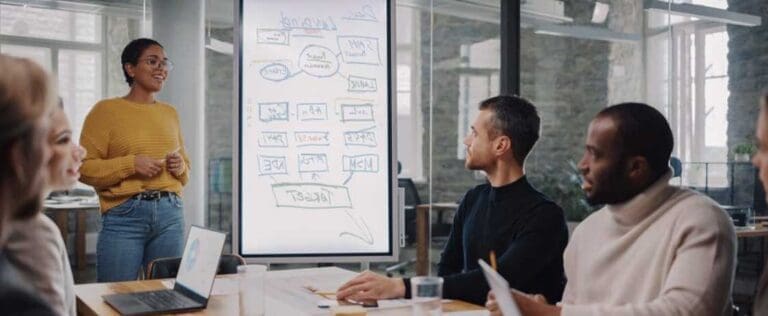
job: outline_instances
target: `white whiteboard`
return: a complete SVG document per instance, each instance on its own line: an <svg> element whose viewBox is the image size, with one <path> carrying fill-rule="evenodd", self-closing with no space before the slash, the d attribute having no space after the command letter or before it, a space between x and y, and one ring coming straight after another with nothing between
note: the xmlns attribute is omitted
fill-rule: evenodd
<svg viewBox="0 0 768 316"><path fill-rule="evenodd" d="M393 84L390 23L392 8L390 1L374 0L243 0L240 5L239 68L238 169L236 182L238 186L235 238L237 252L252 261L285 262L306 261L350 261L345 259L370 258L391 259L396 255L394 242L395 208L393 117L394 105L391 94Z"/></svg>

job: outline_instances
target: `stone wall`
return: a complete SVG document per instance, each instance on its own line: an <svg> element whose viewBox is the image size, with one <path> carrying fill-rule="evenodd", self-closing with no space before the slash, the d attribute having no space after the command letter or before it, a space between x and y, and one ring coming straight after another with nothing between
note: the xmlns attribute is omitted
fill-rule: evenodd
<svg viewBox="0 0 768 316"><path fill-rule="evenodd" d="M423 138L424 170L429 182L430 169L432 173L432 185L433 201L457 201L470 188L478 183L472 172L465 169L463 161L457 158L459 87L459 70L455 67L440 67L434 70L430 68L430 60L434 65L443 64L451 64L450 61L459 59L461 44L472 44L492 38L499 38L499 24L484 23L442 15L434 15L434 30L430 31L429 14L421 13L421 28L421 101L416 103L421 105L424 130ZM419 185L419 194L423 202L431 201L427 185ZM433 85L433 101L430 103L430 84ZM431 114L435 115L432 121L433 131L429 130ZM430 161L430 137L432 137L432 153ZM434 45L431 57L429 48L430 44ZM430 109L430 104L435 105Z"/></svg>
<svg viewBox="0 0 768 316"><path fill-rule="evenodd" d="M232 181L231 166L233 151L233 127L235 123L233 117L233 110L235 106L233 82L233 56L206 49L206 107L205 111L206 123L206 162L209 169L209 181L205 181L208 194L208 209L206 215L206 223L211 227L225 231L230 231L231 227L232 203ZM233 42L233 32L231 28L224 29L211 29L212 37L225 42Z"/></svg>
<svg viewBox="0 0 768 316"><path fill-rule="evenodd" d="M754 141L755 119L759 112L758 102L761 90L768 86L768 39L768 2L761 0L728 0L729 10L739 12L756 15L763 17L761 26L751 27L728 25L727 29L729 37L728 70L730 95L728 99L728 141L729 153L736 146L748 140ZM758 212L765 212L764 194L753 173L734 173L734 183L755 183L753 191L749 185L737 191L736 200L745 202L754 200Z"/></svg>
<svg viewBox="0 0 768 316"><path fill-rule="evenodd" d="M521 95L529 99L537 105L542 121L541 138L527 162L527 171L531 182L566 208L584 208L580 203L581 192L574 178L569 162L577 162L581 155L586 128L593 115L608 103L609 56L612 52L610 42L535 34L531 29L523 29L521 36ZM430 69L430 58L434 58L434 66L442 61L459 58L460 44L472 44L499 36L498 24L485 23L438 15L434 18L434 56L430 56L428 50L422 50L422 78L433 76L434 109L429 108L429 80L422 80L422 112L426 131L423 136L425 157L429 151L429 141L432 136L432 160L425 159L424 164L427 176L432 167L432 185L433 201L457 201L469 188L480 183L456 156L458 142L457 127L459 95L459 71L447 69ZM566 4L566 15L574 17L578 24L588 23L594 1L574 1ZM628 48L622 48L614 58L636 66L638 56L626 57ZM429 47L430 23L422 23L422 47ZM422 200L429 200L428 187L423 185L419 187ZM630 85L639 80L633 75L623 85ZM428 129L431 113L434 113L432 134ZM423 13L422 21L428 22L429 15ZM636 87L634 93L638 94L642 87ZM470 100L474 103L482 100ZM617 90L625 89L617 86Z"/></svg>
<svg viewBox="0 0 768 316"><path fill-rule="evenodd" d="M609 64L607 105L633 101L636 102L644 100L645 69L643 63L643 55L644 45L640 42L634 43L610 42ZM644 21L643 0L611 0L607 25L610 31L632 34L643 34Z"/></svg>

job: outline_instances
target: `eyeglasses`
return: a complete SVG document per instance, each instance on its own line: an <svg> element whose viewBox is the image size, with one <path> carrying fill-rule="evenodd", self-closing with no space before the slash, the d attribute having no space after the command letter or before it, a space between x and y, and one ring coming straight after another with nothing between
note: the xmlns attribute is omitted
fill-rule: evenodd
<svg viewBox="0 0 768 316"><path fill-rule="evenodd" d="M159 69L163 69L163 68L169 71L173 70L174 66L173 62L166 58L167 59L160 59L152 57L147 58L143 59L146 64L153 68Z"/></svg>

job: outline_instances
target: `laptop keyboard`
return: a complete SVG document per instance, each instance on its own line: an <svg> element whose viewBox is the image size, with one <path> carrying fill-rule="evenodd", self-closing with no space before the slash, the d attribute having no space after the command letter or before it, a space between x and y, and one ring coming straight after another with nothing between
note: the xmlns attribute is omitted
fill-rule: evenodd
<svg viewBox="0 0 768 316"><path fill-rule="evenodd" d="M190 307L190 300L184 298L172 291L165 291L155 291L136 293L135 294L140 300L154 309L167 309L186 308Z"/></svg>

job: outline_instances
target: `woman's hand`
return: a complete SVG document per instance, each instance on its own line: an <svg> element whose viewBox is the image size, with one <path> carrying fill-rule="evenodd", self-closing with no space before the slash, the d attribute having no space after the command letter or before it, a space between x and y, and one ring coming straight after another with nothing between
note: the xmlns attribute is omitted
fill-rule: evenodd
<svg viewBox="0 0 768 316"><path fill-rule="evenodd" d="M169 172L175 176L180 176L184 172L185 168L185 163L181 155L177 150L166 155L166 166Z"/></svg>
<svg viewBox="0 0 768 316"><path fill-rule="evenodd" d="M134 160L134 164L135 172L143 177L152 178L163 170L163 164L162 160L158 160L150 158L146 156L140 155L136 155Z"/></svg>

